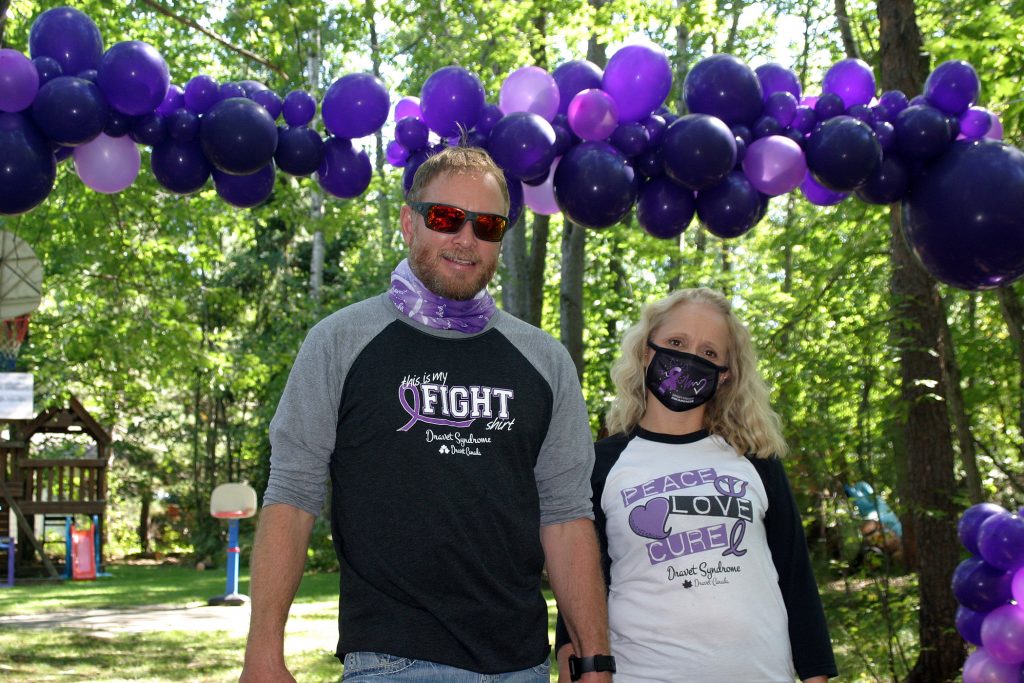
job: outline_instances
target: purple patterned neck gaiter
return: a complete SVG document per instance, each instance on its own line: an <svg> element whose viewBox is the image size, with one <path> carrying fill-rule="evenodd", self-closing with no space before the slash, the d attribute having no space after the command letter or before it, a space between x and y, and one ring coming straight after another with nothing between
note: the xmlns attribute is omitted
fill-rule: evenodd
<svg viewBox="0 0 1024 683"><path fill-rule="evenodd" d="M496 310L496 303L484 288L473 299L465 301L452 300L438 295L429 290L413 273L407 259L403 259L393 271L389 293L389 297L399 311L416 321L436 329L456 330L468 334L478 333L484 329Z"/></svg>

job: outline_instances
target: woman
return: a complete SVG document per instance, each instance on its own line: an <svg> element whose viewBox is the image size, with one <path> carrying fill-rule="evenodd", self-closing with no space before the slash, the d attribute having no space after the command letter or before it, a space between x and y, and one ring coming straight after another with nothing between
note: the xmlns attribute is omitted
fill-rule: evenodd
<svg viewBox="0 0 1024 683"><path fill-rule="evenodd" d="M772 411L748 330L735 316L728 301L717 292L702 288L678 291L645 307L638 323L627 332L611 375L618 392L608 416L609 437L598 442L592 480L594 509L609 585L609 620L617 683L660 681L792 682L795 677L819 683L837 674L827 628L794 498L779 458L786 450L778 416ZM560 621L556 642L562 681L569 681L568 658L573 648Z"/></svg>

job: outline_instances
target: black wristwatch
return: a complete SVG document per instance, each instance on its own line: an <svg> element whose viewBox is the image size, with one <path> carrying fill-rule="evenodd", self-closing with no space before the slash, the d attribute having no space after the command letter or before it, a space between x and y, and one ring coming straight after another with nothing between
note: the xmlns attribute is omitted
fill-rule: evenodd
<svg viewBox="0 0 1024 683"><path fill-rule="evenodd" d="M614 656L606 655L597 655L580 658L570 654L568 662L571 681L578 681L583 674L593 672L607 672L616 673L616 668Z"/></svg>

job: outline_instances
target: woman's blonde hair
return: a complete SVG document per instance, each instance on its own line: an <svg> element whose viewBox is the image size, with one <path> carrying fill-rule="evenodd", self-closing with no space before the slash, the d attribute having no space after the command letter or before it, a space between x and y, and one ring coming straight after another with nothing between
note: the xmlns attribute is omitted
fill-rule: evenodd
<svg viewBox="0 0 1024 683"><path fill-rule="evenodd" d="M748 328L734 315L730 302L719 292L704 287L676 291L663 298L645 305L639 321L625 333L619 358L614 363L610 373L617 392L607 417L607 426L610 433L628 433L638 425L646 410L647 390L645 384L647 342L677 306L693 303L705 304L717 310L724 317L729 334L727 352L728 380L720 384L713 398L706 404L705 427L710 433L721 436L740 453L766 457L785 454L787 446L781 431L781 419L771 408L768 390L757 368L757 357Z"/></svg>

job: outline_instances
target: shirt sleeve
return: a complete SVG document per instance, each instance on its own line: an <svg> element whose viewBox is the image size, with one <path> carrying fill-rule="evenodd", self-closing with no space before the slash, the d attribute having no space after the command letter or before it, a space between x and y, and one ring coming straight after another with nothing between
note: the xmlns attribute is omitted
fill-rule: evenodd
<svg viewBox="0 0 1024 683"><path fill-rule="evenodd" d="M551 382L552 396L552 412L547 432L534 469L540 504L541 525L558 524L582 518L592 518L590 478L594 461L594 452L587 411L575 369L564 347L558 344L559 355L557 369Z"/></svg>
<svg viewBox="0 0 1024 683"><path fill-rule="evenodd" d="M271 465L267 488L264 497L264 506L280 503L288 504L318 516L325 500L329 463L334 448L340 397L340 370L327 326L319 324L311 330L298 353L270 427Z"/></svg>
<svg viewBox="0 0 1024 683"><path fill-rule="evenodd" d="M824 612L811 564L805 536L796 503L781 460L777 458L763 459L751 458L764 483L769 501L765 519L767 540L778 575L779 586L787 610L789 635L794 666L800 679L823 675L833 677L838 675Z"/></svg>

